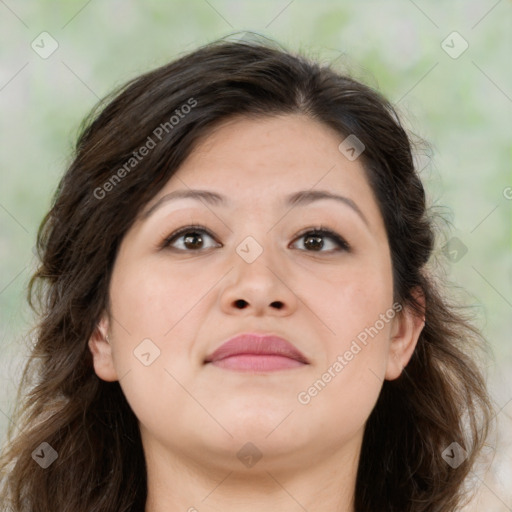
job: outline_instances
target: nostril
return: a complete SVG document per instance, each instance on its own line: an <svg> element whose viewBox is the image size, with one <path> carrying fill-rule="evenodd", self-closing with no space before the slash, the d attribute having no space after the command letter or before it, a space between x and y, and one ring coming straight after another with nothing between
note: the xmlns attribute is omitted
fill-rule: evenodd
<svg viewBox="0 0 512 512"><path fill-rule="evenodd" d="M243 299L239 299L234 302L235 306L241 309L245 308L248 304L248 302ZM282 301L275 301L271 303L271 306L281 310L284 306L284 305Z"/></svg>
<svg viewBox="0 0 512 512"><path fill-rule="evenodd" d="M243 308L247 305L247 302L245 300L241 299L240 299L236 301L235 302L236 307Z"/></svg>

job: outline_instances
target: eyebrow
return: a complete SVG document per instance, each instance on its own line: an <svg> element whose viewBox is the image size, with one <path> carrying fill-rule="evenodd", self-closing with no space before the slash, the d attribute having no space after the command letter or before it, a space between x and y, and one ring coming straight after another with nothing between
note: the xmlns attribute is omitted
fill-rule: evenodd
<svg viewBox="0 0 512 512"><path fill-rule="evenodd" d="M146 219L164 204L172 200L185 199L190 199L203 200L210 205L228 207L233 203L226 196L212 191L195 189L187 189L185 190L177 190L167 194L162 197L146 211L141 214L142 221ZM349 207L358 214L367 226L369 226L368 220L358 206L352 199L323 190L302 190L285 197L284 205L292 207L307 205L319 200L328 199L337 201Z"/></svg>

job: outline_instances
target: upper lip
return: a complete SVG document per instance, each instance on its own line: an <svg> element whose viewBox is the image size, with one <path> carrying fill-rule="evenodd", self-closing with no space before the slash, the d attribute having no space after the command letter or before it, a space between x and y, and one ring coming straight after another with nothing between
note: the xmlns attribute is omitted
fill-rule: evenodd
<svg viewBox="0 0 512 512"><path fill-rule="evenodd" d="M291 358L309 365L307 358L291 343L280 336L247 332L238 334L228 340L221 345L214 351L205 358L206 363L223 359L236 355L248 355L252 354L257 355L278 355Z"/></svg>

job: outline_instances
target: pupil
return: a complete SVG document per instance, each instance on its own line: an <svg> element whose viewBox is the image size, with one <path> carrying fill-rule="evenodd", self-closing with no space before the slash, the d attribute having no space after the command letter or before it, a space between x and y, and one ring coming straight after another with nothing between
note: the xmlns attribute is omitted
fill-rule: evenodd
<svg viewBox="0 0 512 512"><path fill-rule="evenodd" d="M188 248L190 243L193 246L191 247L196 247L201 244L202 239L201 236L196 233L192 234L194 235L186 235L184 243ZM193 243L195 242L189 242L192 240L196 240L196 243L199 238L200 242L195 244Z"/></svg>
<svg viewBox="0 0 512 512"><path fill-rule="evenodd" d="M314 249L317 248L322 248L323 246L322 236L307 236L305 240L305 244L306 246ZM308 244L309 239L310 240L314 240L313 244Z"/></svg>

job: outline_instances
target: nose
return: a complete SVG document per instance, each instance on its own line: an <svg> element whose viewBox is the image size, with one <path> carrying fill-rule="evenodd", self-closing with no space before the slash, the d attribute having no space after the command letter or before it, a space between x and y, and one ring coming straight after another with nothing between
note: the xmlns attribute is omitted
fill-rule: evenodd
<svg viewBox="0 0 512 512"><path fill-rule="evenodd" d="M278 265L276 257L272 258L269 251L265 249L255 260L249 263L236 253L233 258L234 269L230 273L230 281L223 290L221 300L221 305L224 312L228 314L237 314L262 316L270 314L284 316L290 315L297 309L298 299L293 289L292 281L283 264Z"/></svg>

